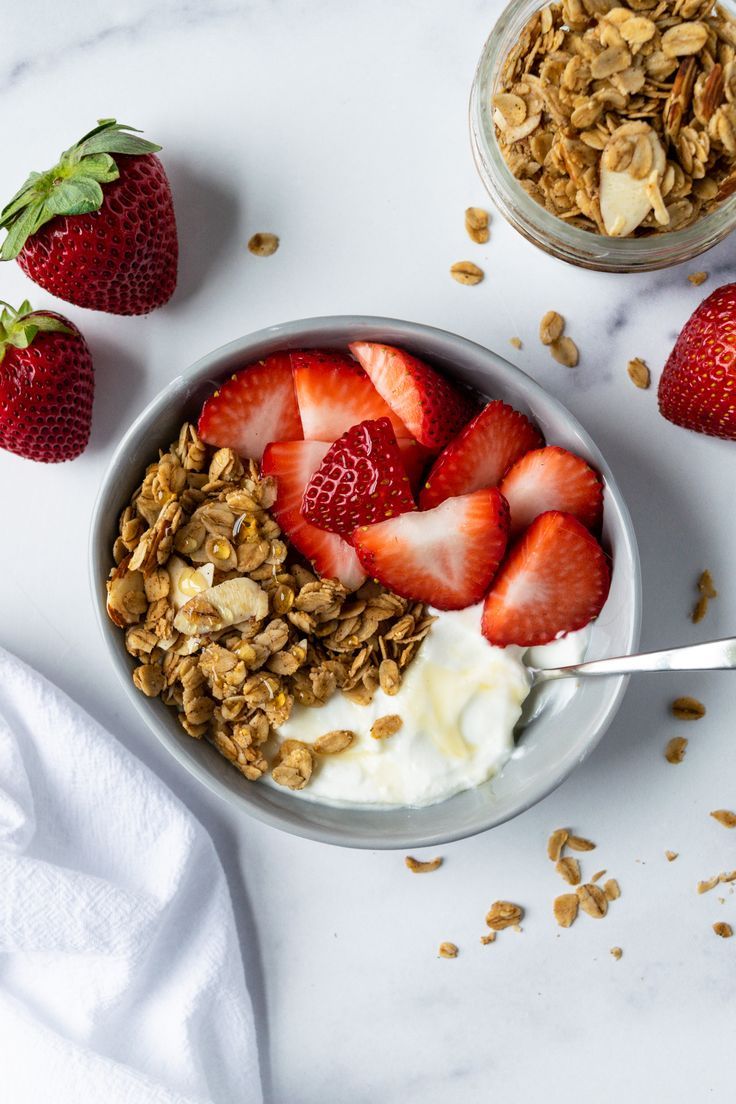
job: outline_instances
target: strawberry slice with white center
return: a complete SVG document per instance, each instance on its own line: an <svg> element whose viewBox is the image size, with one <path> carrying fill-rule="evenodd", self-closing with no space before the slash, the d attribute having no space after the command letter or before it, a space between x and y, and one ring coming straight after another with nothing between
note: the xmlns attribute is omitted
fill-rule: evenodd
<svg viewBox="0 0 736 1104"><path fill-rule="evenodd" d="M460 432L439 456L430 470L420 496L420 508L425 509L435 506L448 497L465 494L482 487L497 486L509 466L531 449L536 449L544 444L541 434L525 416L500 400L495 400L486 405Z"/></svg>
<svg viewBox="0 0 736 1104"><path fill-rule="evenodd" d="M545 644L566 633L581 629L601 612L611 586L609 561L599 544L582 524L571 514L550 510L537 517L512 549L498 573L484 603L481 631L491 644L503 647L511 644L528 647Z"/></svg>
<svg viewBox="0 0 736 1104"><path fill-rule="evenodd" d="M305 439L334 441L354 425L369 419L389 418L397 438L410 438L411 434L398 416L389 408L358 363L344 353L318 350L303 350L290 353L295 388Z"/></svg>
<svg viewBox="0 0 736 1104"><path fill-rule="evenodd" d="M365 370L378 392L407 427L410 435L422 444L435 451L442 449L472 417L478 407L475 398L467 391L448 380L432 367L403 350L395 347L371 342L355 342L348 347Z"/></svg>
<svg viewBox="0 0 736 1104"><path fill-rule="evenodd" d="M424 512L407 513L377 524L357 529L353 535L354 546L366 571L389 589L402 596L431 605L439 609L461 609L480 601L494 576L506 547L509 521L507 504L497 489L484 489L465 496L449 499L434 509Z"/></svg>
<svg viewBox="0 0 736 1104"><path fill-rule="evenodd" d="M527 527L540 513L553 510L571 513L589 529L594 530L600 525L603 505L603 485L600 476L581 458L558 446L550 446L528 452L509 469L499 485L499 489L510 505L512 536Z"/></svg>
<svg viewBox="0 0 736 1104"><path fill-rule="evenodd" d="M369 525L416 509L401 453L388 418L366 420L351 428L332 444L305 489L302 505L302 515L312 524L343 536L349 540L354 529L361 525Z"/></svg>
<svg viewBox="0 0 736 1104"><path fill-rule="evenodd" d="M260 460L267 444L275 440L300 440L303 436L302 426L296 400L289 353L277 353L238 372L225 382L204 404L198 423L198 435L211 446L231 448L242 457Z"/></svg>
<svg viewBox="0 0 736 1104"><path fill-rule="evenodd" d="M305 488L330 447L329 443L314 441L271 442L265 449L262 464L262 472L277 479L277 499L271 511L288 539L314 566L322 578L338 578L349 591L356 590L365 581L366 575L353 548L339 536L313 526L302 516L301 507Z"/></svg>

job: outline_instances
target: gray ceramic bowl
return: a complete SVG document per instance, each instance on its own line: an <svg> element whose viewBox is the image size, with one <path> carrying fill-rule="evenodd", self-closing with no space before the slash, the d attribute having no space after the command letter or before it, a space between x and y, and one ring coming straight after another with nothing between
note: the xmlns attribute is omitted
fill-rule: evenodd
<svg viewBox="0 0 736 1104"><path fill-rule="evenodd" d="M137 418L120 442L101 487L92 520L90 548L92 584L100 626L112 661L141 719L185 767L234 808L291 833L329 843L362 848L405 848L439 844L484 831L523 812L557 787L597 744L620 704L627 683L624 677L582 681L574 694L563 684L548 686L544 708L521 732L518 750L497 779L429 807L388 809L340 808L301 799L287 791L248 782L207 743L189 738L161 700L147 700L134 689L131 678L133 662L124 649L123 634L110 623L104 611L105 580L111 565L111 550L120 513L158 449L173 440L183 419L195 419L214 381L278 349L304 347L345 348L349 340L378 340L404 347L492 398L500 397L531 416L540 427L548 443L560 444L583 456L603 474L606 483L603 537L613 556L612 590L602 613L592 627L588 656L601 657L637 650L640 621L640 573L636 542L629 513L602 454L568 411L525 374L495 354L458 336L420 324L374 317L344 316L300 320L268 328L237 340L209 354L168 385Z"/></svg>

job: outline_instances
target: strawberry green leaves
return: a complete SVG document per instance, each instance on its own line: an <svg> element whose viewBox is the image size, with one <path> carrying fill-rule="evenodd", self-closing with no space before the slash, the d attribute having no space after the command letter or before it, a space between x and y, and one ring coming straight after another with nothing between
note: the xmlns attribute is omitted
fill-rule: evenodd
<svg viewBox="0 0 736 1104"><path fill-rule="evenodd" d="M0 214L0 227L8 231L0 249L0 260L11 260L17 257L29 237L56 216L85 214L98 210L103 202L102 185L118 179L119 170L112 154L141 155L157 152L161 147L143 138L131 127L111 119L104 119L78 142L62 154L56 166L44 173L31 173L25 183Z"/></svg>
<svg viewBox="0 0 736 1104"><path fill-rule="evenodd" d="M64 333L69 334L73 332L62 320L49 314L33 311L30 304L26 299L17 310L0 300L0 364L3 359L8 345L18 349L28 348L38 333Z"/></svg>

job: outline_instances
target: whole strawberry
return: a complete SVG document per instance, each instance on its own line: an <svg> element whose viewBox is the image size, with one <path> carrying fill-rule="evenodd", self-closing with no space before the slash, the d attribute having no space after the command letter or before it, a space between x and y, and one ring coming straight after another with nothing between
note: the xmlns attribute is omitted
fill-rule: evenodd
<svg viewBox="0 0 736 1104"><path fill-rule="evenodd" d="M80 306L122 315L145 314L169 301L177 283L178 244L172 196L164 168L154 153L161 147L141 138L129 127L107 118L62 155L57 165L43 174L33 173L0 215L0 226L8 231L0 252L0 260L17 259L22 269L39 285L60 298Z"/></svg>
<svg viewBox="0 0 736 1104"><path fill-rule="evenodd" d="M32 310L27 301L16 311L4 303L0 316L0 447L32 460L51 463L73 459L83 451L89 439L94 388L94 375L90 352L82 335L72 323L55 313Z"/></svg>
<svg viewBox="0 0 736 1104"><path fill-rule="evenodd" d="M706 434L736 440L736 284L727 284L716 290L700 304L682 330L666 364L659 383L659 408L662 415L675 424Z"/></svg>

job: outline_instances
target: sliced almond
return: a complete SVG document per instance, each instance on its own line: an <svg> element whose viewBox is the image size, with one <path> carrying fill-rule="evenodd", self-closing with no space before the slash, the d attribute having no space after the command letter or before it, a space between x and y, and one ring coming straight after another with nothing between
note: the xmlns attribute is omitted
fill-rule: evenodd
<svg viewBox="0 0 736 1104"><path fill-rule="evenodd" d="M643 359L636 357L628 362L627 370L629 377L636 387L642 389L648 389L650 385L650 370Z"/></svg>
<svg viewBox="0 0 736 1104"><path fill-rule="evenodd" d="M627 123L615 130L604 147L600 164L600 209L606 233L614 237L624 237L632 233L657 205L660 183L666 167L666 155L658 137L652 128L645 124ZM622 147L622 138L633 142L629 164L622 162L618 152ZM651 161L644 154L645 144L648 144Z"/></svg>
<svg viewBox="0 0 736 1104"><path fill-rule="evenodd" d="M510 145L516 143L530 136L539 125L541 118L541 113L536 113L527 117L524 121L517 125L511 126L507 123L500 111L496 109L493 114L493 119L495 123L503 133L505 144Z"/></svg>
<svg viewBox="0 0 736 1104"><path fill-rule="evenodd" d="M116 568L107 583L107 613L111 620L120 628L137 623L148 606L144 585L144 577L141 571L129 570L130 554Z"/></svg>
<svg viewBox="0 0 736 1104"><path fill-rule="evenodd" d="M262 620L268 613L268 596L254 580L244 577L226 581L203 591L187 602L178 612L174 621L174 628L179 632L189 635L219 631L229 626L252 620Z"/></svg>

